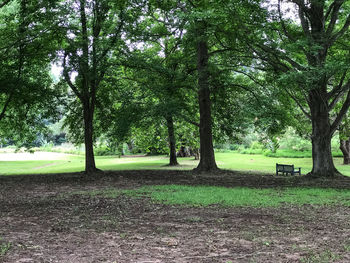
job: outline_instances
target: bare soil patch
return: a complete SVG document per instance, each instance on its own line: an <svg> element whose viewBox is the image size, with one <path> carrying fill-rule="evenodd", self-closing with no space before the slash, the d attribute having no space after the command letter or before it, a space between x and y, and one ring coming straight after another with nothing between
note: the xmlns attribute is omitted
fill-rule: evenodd
<svg viewBox="0 0 350 263"><path fill-rule="evenodd" d="M323 207L308 205L299 207L287 206L280 208L225 208L218 206L212 206L208 208L172 206L154 203L146 198L138 199L123 195L113 199L73 194L77 191L99 189L133 189L144 185L165 184L218 185L227 187L244 186L252 187L307 186L329 187L350 189L350 180L342 177L326 180L313 180L303 177L274 177L267 175L252 175L225 171L215 175L205 174L197 175L190 172L168 171L133 171L107 172L88 177L78 173L72 174L35 175L0 177L0 248L11 242L11 246L5 255L0 256L0 262L167 262L350 262L350 207Z"/></svg>

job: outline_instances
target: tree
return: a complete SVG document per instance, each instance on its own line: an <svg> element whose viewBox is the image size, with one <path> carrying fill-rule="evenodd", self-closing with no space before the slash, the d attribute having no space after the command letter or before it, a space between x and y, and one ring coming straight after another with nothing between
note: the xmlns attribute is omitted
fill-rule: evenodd
<svg viewBox="0 0 350 263"><path fill-rule="evenodd" d="M178 121L188 115L187 108L193 105L192 98L188 89L192 85L191 76L185 75L183 62L186 60L182 55L180 50L164 56L160 56L159 52L167 53L167 49L160 48L157 44L141 51L137 50L130 54L128 62L124 63L123 75L120 80L110 79L106 84L104 93L109 95L105 97L104 105L114 105L111 109L113 116L109 122L109 127L104 127L105 132L110 135L107 137L115 136L122 140L126 137L133 137L133 133L137 130L139 135L142 131L147 135L151 137L154 133L150 131L150 127L166 128L168 136L169 160L169 165L177 165L176 152L177 143L176 140L176 128ZM152 147L157 143L152 142ZM165 44L168 48L171 45ZM151 138L147 141L153 141ZM140 138L143 136L136 136Z"/></svg>
<svg viewBox="0 0 350 263"><path fill-rule="evenodd" d="M312 145L313 167L310 175L317 177L331 177L338 174L333 162L331 151L331 138L341 122L350 105L350 79L348 53L349 36L348 31L350 25L349 2L342 0L327 1L323 0L295 0L285 1L279 0L277 9L269 11L269 17L263 28L256 33L262 40L255 45L248 44L253 55L258 58L255 68L272 72L277 80L275 84L280 87L282 91L291 97L311 122L312 128ZM341 98L345 98L340 110L334 120L330 116L330 112ZM288 14L282 9L285 2L294 5L287 10L296 11ZM292 19L293 15L297 15L297 19ZM243 31L247 34L247 27Z"/></svg>
<svg viewBox="0 0 350 263"><path fill-rule="evenodd" d="M229 53L232 58L225 60L236 65L242 64L244 58L249 56L247 54L247 49L242 46L240 39L244 35L239 33L245 25L258 17L255 10L258 9L259 1L246 1L242 0L232 1L223 0L217 1L203 0L201 1L188 1L189 32L189 36L193 39L192 44L195 49L197 58L198 96L198 101L200 112L200 153L201 157L200 162L197 168L198 171L208 171L217 169L213 147L213 135L212 128L213 124L212 111L212 98L216 87L214 79L217 79L217 75L222 69L221 65L223 61L222 56ZM232 74L231 70L228 74Z"/></svg>
<svg viewBox="0 0 350 263"><path fill-rule="evenodd" d="M212 30L216 23L213 23L216 17L212 7L210 1L199 1L195 2L191 1L186 1L185 13L189 22L188 23L188 30L187 39L194 39L186 43L191 45L190 49L195 50L197 70L197 83L198 87L197 91L198 97L198 102L200 118L199 124L200 144L200 161L198 166L195 170L200 172L205 171L212 171L218 169L215 160L213 144L212 126L211 105L210 90L209 81L210 77L209 64L209 55L208 38L212 35L210 29Z"/></svg>
<svg viewBox="0 0 350 263"><path fill-rule="evenodd" d="M209 73L208 62L209 58L208 45L208 41L206 38L206 27L205 22L198 21L198 27L196 28L198 33L196 46L197 54L198 87L198 98L200 113L200 162L197 168L198 171L207 171L216 170L217 166L215 160L214 150L213 146L212 127L211 104L209 84Z"/></svg>
<svg viewBox="0 0 350 263"><path fill-rule="evenodd" d="M176 122L184 116L188 116L187 110L194 102L189 102L188 95L193 86L193 77L188 72L187 64L191 60L185 56L181 45L184 32L182 20L175 18L176 8L172 4L160 2L162 3L147 3L148 10L130 38L133 44L138 43L128 54L127 60L122 62L124 79L119 81L123 86L122 89L131 91L127 93L123 92L128 96L114 96L117 100L111 104L120 104L118 115L127 117L129 122L134 126L134 132L139 125L151 136L148 126L152 126L157 125L166 126L168 133L169 157L169 165L177 165L176 146ZM130 104L130 100L136 102L142 110L136 110L143 116L129 119L130 108L134 108L135 113L135 107L125 105ZM121 85L111 83L116 80L110 79L109 86L119 86ZM115 126L121 126L122 121L119 119ZM115 93L124 94L114 88ZM193 119L192 116L187 119Z"/></svg>
<svg viewBox="0 0 350 263"><path fill-rule="evenodd" d="M41 1L41 2L21 0L23 1L5 1L1 4L0 15L0 61L0 131L1 137L13 140L20 146L31 147L34 140L37 134L45 130L45 124L48 119L53 118L57 115L57 105L61 90L55 89L52 85L52 80L50 74L50 56L54 50L56 42L50 39L55 29L57 22L52 14L52 9L55 5L56 1Z"/></svg>
<svg viewBox="0 0 350 263"><path fill-rule="evenodd" d="M61 4L62 15L67 17L65 28L66 41L62 56L63 74L64 79L80 102L81 118L83 122L84 130L85 156L85 173L90 174L97 171L95 163L93 148L94 138L94 118L97 99L101 82L104 80L105 74L111 65L109 62L115 51L119 46L123 44L122 35L125 25L127 17L127 1L120 1L114 2L103 0L72 0ZM73 73L77 73L76 79L73 79Z"/></svg>

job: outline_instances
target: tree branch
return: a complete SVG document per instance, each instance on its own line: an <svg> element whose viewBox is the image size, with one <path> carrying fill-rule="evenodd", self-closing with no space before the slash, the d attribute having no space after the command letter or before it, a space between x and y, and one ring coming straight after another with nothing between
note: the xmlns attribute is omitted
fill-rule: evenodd
<svg viewBox="0 0 350 263"><path fill-rule="evenodd" d="M260 98L256 95L256 93L247 87L243 85L237 84L231 84L234 86L242 89L252 94L252 95L260 106L262 105Z"/></svg>
<svg viewBox="0 0 350 263"><path fill-rule="evenodd" d="M287 93L296 103L301 110L304 114L305 116L311 120L311 114L306 111L304 107L303 107L299 101L293 94L289 92L287 88L284 88L284 89Z"/></svg>
<svg viewBox="0 0 350 263"><path fill-rule="evenodd" d="M278 9L279 19L284 33L290 41L295 41L295 38L290 35L287 29L283 19L282 20L281 4L281 0L278 0Z"/></svg>
<svg viewBox="0 0 350 263"><path fill-rule="evenodd" d="M120 34L125 22L124 15L124 10L121 10L121 16L120 14L121 19L119 24L114 35L111 40L109 46L104 50L99 58L99 61L103 61L116 42L118 38L119 34ZM102 80L105 74L107 69L103 70L102 70L97 79L97 86L99 86L99 84Z"/></svg>
<svg viewBox="0 0 350 263"><path fill-rule="evenodd" d="M227 49L221 49L215 50L209 53L208 55L211 56L217 53L222 53L232 50L229 48L225 48Z"/></svg>
<svg viewBox="0 0 350 263"><path fill-rule="evenodd" d="M346 21L341 29L331 37L328 43L329 47L330 46L338 39L346 33L349 28L350 24L350 16L349 14L346 20Z"/></svg>
<svg viewBox="0 0 350 263"><path fill-rule="evenodd" d="M183 119L185 121L197 127L200 127L200 124L192 120L184 115L180 113L177 113L179 117Z"/></svg>
<svg viewBox="0 0 350 263"><path fill-rule="evenodd" d="M335 4L335 0L329 7L327 11L326 12L325 16L325 20L327 20L329 16L332 11Z"/></svg>
<svg viewBox="0 0 350 263"><path fill-rule="evenodd" d="M63 75L65 80L69 86L78 97L81 101L83 101L83 97L79 90L72 82L70 78L68 70L66 64L66 59L67 55L65 52L63 62L62 68L63 66Z"/></svg>
<svg viewBox="0 0 350 263"><path fill-rule="evenodd" d="M280 61L282 59L289 63L292 66L298 70L305 70L305 68L301 65L292 59L287 56L287 55L280 51L269 47L264 45L258 45L260 49L262 49L264 52L269 54L272 55L279 64L282 65L288 69L288 68L285 64Z"/></svg>
<svg viewBox="0 0 350 263"><path fill-rule="evenodd" d="M328 99L338 95L338 94L342 92L344 88L343 84L348 71L347 69L346 69L343 74L338 85L335 87L329 92L328 91L327 97Z"/></svg>
<svg viewBox="0 0 350 263"><path fill-rule="evenodd" d="M331 134L333 134L336 130L338 127L344 116L347 112L350 106L350 90L349 90L346 98L341 109L337 115L337 116L330 128ZM345 85L349 88L350 88L350 81Z"/></svg>
<svg viewBox="0 0 350 263"><path fill-rule="evenodd" d="M330 36L334 29L336 21L337 21L340 8L344 1L342 0L341 1L337 0L333 2L327 11L326 15L326 19L331 13L331 18L327 29L326 31L326 35Z"/></svg>
<svg viewBox="0 0 350 263"><path fill-rule="evenodd" d="M8 97L6 101L5 102L4 106L0 114L0 122L5 116L5 114L8 106L12 98L13 94L12 92Z"/></svg>
<svg viewBox="0 0 350 263"><path fill-rule="evenodd" d="M299 18L301 22L301 25L306 36L311 37L311 35L309 27L309 23L306 18L306 10L305 3L302 1L294 1L298 6L299 11L298 9Z"/></svg>

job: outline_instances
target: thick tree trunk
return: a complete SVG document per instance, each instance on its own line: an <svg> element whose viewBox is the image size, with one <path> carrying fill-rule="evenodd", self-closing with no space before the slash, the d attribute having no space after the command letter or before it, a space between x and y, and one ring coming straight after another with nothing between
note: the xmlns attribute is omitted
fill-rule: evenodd
<svg viewBox="0 0 350 263"><path fill-rule="evenodd" d="M310 175L314 177L333 177L340 173L337 170L334 165L331 149L331 139L333 134L331 132L331 128L327 104L320 98L322 95L319 90L315 90L310 92L310 105L312 125L312 149L313 167Z"/></svg>
<svg viewBox="0 0 350 263"><path fill-rule="evenodd" d="M342 151L343 155L343 164L346 165L350 164L350 138L346 140L340 139L340 150Z"/></svg>
<svg viewBox="0 0 350 263"><path fill-rule="evenodd" d="M171 115L169 115L166 117L168 133L169 145L169 156L170 154L169 166L174 166L178 165L176 153L176 140L175 136L173 119Z"/></svg>
<svg viewBox="0 0 350 263"><path fill-rule="evenodd" d="M207 41L202 39L199 39L197 45L197 59L198 81L199 90L198 91L198 96L200 112L200 161L198 167L195 169L198 171L209 171L218 169L215 160L214 150L213 146L212 129L211 106L209 83L208 80L209 80L208 59L209 59Z"/></svg>
<svg viewBox="0 0 350 263"><path fill-rule="evenodd" d="M85 172L86 174L90 174L95 172L98 171L95 164L94 152L93 147L93 111L88 105L84 104L84 131L85 151Z"/></svg>

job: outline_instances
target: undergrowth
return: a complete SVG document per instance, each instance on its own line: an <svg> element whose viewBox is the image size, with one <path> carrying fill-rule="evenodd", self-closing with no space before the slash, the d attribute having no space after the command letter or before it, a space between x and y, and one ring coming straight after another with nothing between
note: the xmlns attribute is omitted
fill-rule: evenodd
<svg viewBox="0 0 350 263"><path fill-rule="evenodd" d="M283 149L280 149L275 152L269 151L271 150L261 149L252 149L249 148L238 151L236 151L242 154L261 154L267 157L288 158L311 158L312 156L312 152L311 150L303 151L299 151ZM336 151L332 152L333 157L343 157L342 153L339 151Z"/></svg>

